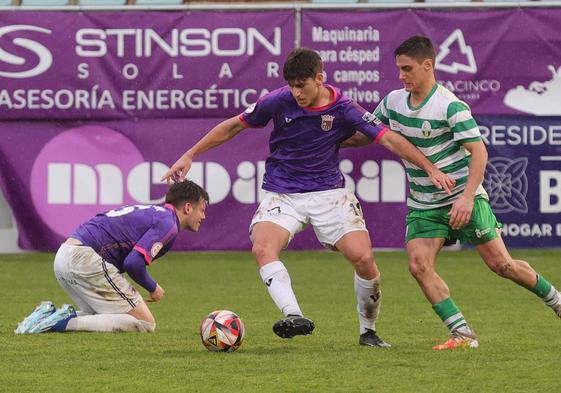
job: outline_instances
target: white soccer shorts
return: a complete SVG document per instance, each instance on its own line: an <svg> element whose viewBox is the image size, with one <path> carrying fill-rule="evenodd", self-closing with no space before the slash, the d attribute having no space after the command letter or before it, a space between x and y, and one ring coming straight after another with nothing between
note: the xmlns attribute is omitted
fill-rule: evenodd
<svg viewBox="0 0 561 393"><path fill-rule="evenodd" d="M363 214L358 201L353 192L345 188L331 190L303 193L284 193L266 192L264 200L260 204L250 224L250 234L254 225L259 222L272 222L286 229L290 233L289 243L295 235L305 229L308 224L312 225L317 238L325 247L332 248L345 234L355 231L367 231Z"/></svg>
<svg viewBox="0 0 561 393"><path fill-rule="evenodd" d="M141 295L115 266L103 260L91 247L62 244L56 254L54 262L54 269L55 275L62 288L69 294L81 311L90 314L122 314L130 312L135 306L143 301Z"/></svg>

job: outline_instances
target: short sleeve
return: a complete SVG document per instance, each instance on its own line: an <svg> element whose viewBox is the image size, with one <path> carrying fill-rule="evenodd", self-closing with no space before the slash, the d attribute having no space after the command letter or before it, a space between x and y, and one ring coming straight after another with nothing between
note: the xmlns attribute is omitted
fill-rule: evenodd
<svg viewBox="0 0 561 393"><path fill-rule="evenodd" d="M377 143L382 136L388 130L380 120L374 114L369 112L357 103L353 102L348 107L346 113L346 120L354 129L359 131L364 134Z"/></svg>
<svg viewBox="0 0 561 393"><path fill-rule="evenodd" d="M461 101L455 101L450 103L447 109L447 117L450 129L454 136L454 140L458 142L472 142L481 140L481 135L476 122L473 118L470 109L467 104Z"/></svg>
<svg viewBox="0 0 561 393"><path fill-rule="evenodd" d="M272 117L272 113L275 113L272 109L275 104L275 96L270 93L260 98L256 103L249 106L239 117L244 123L250 127L254 128L258 128L265 127Z"/></svg>
<svg viewBox="0 0 561 393"><path fill-rule="evenodd" d="M373 112L376 117L384 124L389 125L389 116L387 108L387 102L388 96L386 96L380 103Z"/></svg>

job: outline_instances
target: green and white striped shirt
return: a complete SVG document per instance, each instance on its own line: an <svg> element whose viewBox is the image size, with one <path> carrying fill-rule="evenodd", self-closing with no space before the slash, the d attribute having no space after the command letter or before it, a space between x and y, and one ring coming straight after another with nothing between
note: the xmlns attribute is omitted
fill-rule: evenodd
<svg viewBox="0 0 561 393"><path fill-rule="evenodd" d="M434 164L443 172L456 180L456 185L452 190L452 195L448 195L444 190L437 189L430 181L426 173L418 167L404 160L409 183L408 207L414 209L425 210L449 205L459 198L465 187L469 173L470 153L462 147L462 143L482 140L477 124L471 114L469 106L457 98L451 91L436 83L426 99L417 107L411 106L409 102L410 94L403 89L390 92L375 110L375 115L393 131L398 132L414 145ZM488 198L484 188L480 185L475 194Z"/></svg>

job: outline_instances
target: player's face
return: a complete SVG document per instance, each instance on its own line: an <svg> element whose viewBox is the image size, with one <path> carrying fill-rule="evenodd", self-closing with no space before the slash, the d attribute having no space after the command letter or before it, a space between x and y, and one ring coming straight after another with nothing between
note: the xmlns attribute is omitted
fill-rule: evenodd
<svg viewBox="0 0 561 393"><path fill-rule="evenodd" d="M318 73L315 78L308 78L300 80L289 82L290 89L293 96L300 107L304 107L317 106L316 104L319 100L320 96L321 87L323 83L323 73Z"/></svg>
<svg viewBox="0 0 561 393"><path fill-rule="evenodd" d="M406 55L398 55L396 58L396 64L399 70L399 78L402 82L406 91L413 93L417 92L422 89L427 82L430 81L430 77L432 70L432 60L426 59L420 63L413 58Z"/></svg>
<svg viewBox="0 0 561 393"><path fill-rule="evenodd" d="M206 205L206 201L202 198L197 204L186 203L185 207L187 215L186 224L186 229L193 232L197 232L199 229L202 222L206 217L205 215Z"/></svg>

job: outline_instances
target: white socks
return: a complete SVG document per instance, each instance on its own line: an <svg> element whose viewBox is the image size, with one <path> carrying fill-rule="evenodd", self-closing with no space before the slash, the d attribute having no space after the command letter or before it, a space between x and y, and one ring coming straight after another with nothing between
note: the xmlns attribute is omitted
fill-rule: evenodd
<svg viewBox="0 0 561 393"><path fill-rule="evenodd" d="M277 306L282 312L286 316L291 314L303 316L294 293L292 289L290 277L285 267L281 261L274 261L261 267L259 271L261 277L268 290L269 294Z"/></svg>
<svg viewBox="0 0 561 393"><path fill-rule="evenodd" d="M561 302L561 295L552 285L550 290L548 294L543 300L545 304L551 307Z"/></svg>
<svg viewBox="0 0 561 393"><path fill-rule="evenodd" d="M140 320L128 314L95 314L91 315L80 315L70 320L66 328L66 331L79 331L102 332L154 332L155 328L155 324Z"/></svg>
<svg viewBox="0 0 561 393"><path fill-rule="evenodd" d="M357 299L357 309L359 317L359 333L362 334L366 333L366 329L370 329L375 331L375 322L377 319L379 313L381 300L381 292L379 289L379 277L371 280L362 279L355 272L354 277L354 286Z"/></svg>

